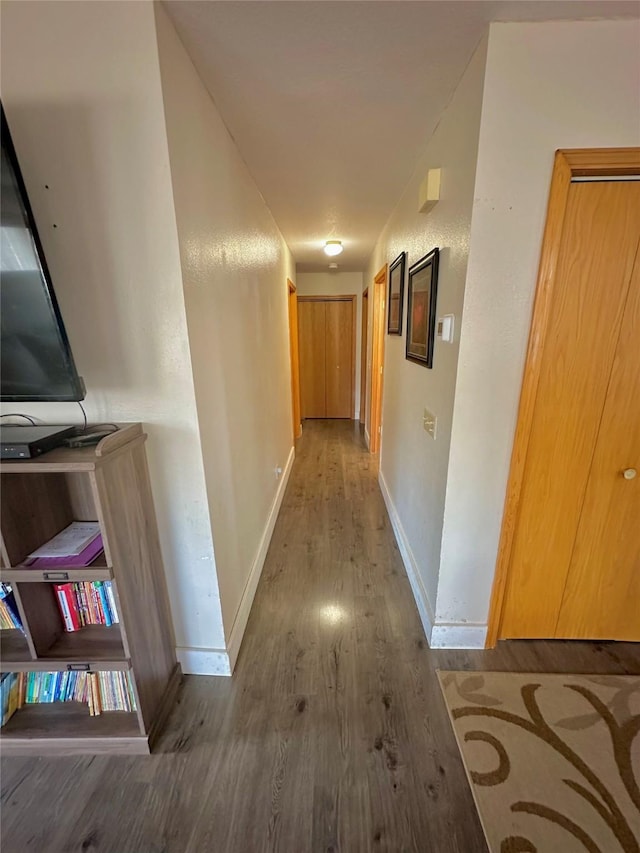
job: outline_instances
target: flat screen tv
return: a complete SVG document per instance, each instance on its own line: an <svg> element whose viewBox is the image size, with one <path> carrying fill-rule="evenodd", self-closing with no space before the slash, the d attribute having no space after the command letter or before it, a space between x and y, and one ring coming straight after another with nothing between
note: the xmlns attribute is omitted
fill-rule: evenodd
<svg viewBox="0 0 640 853"><path fill-rule="evenodd" d="M85 395L84 385L76 369L15 151L4 112L1 108L0 281L0 401L81 401Z"/></svg>

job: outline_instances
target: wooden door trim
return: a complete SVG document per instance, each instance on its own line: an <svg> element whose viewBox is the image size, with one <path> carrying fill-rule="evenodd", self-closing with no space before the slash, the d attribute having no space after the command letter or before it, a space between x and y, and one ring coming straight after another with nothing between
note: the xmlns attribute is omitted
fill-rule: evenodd
<svg viewBox="0 0 640 853"><path fill-rule="evenodd" d="M385 305L388 267L386 263L374 278L374 286L372 332L371 398L371 410L369 444L370 453L378 453L380 446L380 430L382 419L382 398L384 378L381 369L384 363L385 321Z"/></svg>
<svg viewBox="0 0 640 853"><path fill-rule="evenodd" d="M357 294L350 294L346 295L298 295L298 301L314 302L339 301L350 301L354 302L357 298Z"/></svg>
<svg viewBox="0 0 640 853"><path fill-rule="evenodd" d="M302 428L299 371L299 338L298 329L296 285L287 277L289 328L291 372L292 412L293 440L301 436Z"/></svg>
<svg viewBox="0 0 640 853"><path fill-rule="evenodd" d="M499 638L520 502L528 447L532 429L534 412L548 324L554 293L556 271L571 181L573 177L596 176L608 177L640 174L640 148L599 149L563 149L556 152L552 177L529 337L508 480L498 552L489 613L486 647L493 648Z"/></svg>
<svg viewBox="0 0 640 853"><path fill-rule="evenodd" d="M367 287L362 294L361 339L361 360L360 383L360 395L359 418L360 423L364 424L366 421L366 376L368 341L368 302L369 288ZM365 303L367 308L365 313Z"/></svg>
<svg viewBox="0 0 640 853"><path fill-rule="evenodd" d="M357 326L357 294L319 295L298 295L298 302L352 302L352 358L351 381L351 398L350 419L354 421L355 415L355 399L356 377L356 348Z"/></svg>

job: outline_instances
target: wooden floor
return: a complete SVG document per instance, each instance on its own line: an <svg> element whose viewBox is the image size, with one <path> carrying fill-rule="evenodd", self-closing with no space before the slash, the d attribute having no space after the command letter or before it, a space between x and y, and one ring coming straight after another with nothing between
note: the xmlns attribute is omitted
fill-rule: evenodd
<svg viewBox="0 0 640 853"><path fill-rule="evenodd" d="M432 651L428 649L377 483L375 466L353 422L307 422L233 679L186 676L179 703L155 754L149 757L99 757L44 759L4 759L2 767L2 853L96 851L103 853L307 853L359 853L363 851L469 853L487 850L435 676L436 668L626 673L640 671L637 647L623 644L543 642L502 643L495 651Z"/></svg>

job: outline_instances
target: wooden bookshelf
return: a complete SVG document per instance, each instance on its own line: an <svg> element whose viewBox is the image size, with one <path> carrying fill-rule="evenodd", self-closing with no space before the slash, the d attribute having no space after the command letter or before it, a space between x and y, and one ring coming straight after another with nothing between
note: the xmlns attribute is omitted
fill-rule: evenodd
<svg viewBox="0 0 640 853"><path fill-rule="evenodd" d="M182 673L175 657L175 646L144 447L146 437L140 424L125 424L94 447L77 449L59 448L31 460L3 460L0 464L0 580L11 584L25 631L0 630L0 664L2 671L130 671L137 704L137 712L112 711L91 717L87 706L76 702L23 705L0 731L1 754L148 753L173 704ZM66 633L53 588L54 583L111 580L121 622L113 625L92 625ZM26 557L74 521L99 521L105 550L87 568L63 567L49 572L25 566Z"/></svg>

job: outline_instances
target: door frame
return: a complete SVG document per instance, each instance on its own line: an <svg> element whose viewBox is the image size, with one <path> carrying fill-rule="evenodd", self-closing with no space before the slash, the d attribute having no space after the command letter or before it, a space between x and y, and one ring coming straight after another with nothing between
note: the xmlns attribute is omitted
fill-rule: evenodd
<svg viewBox="0 0 640 853"><path fill-rule="evenodd" d="M299 345L297 300L296 285L287 277L288 299L289 333L291 372L292 411L293 427L293 440L300 438L302 431L300 390L299 367Z"/></svg>
<svg viewBox="0 0 640 853"><path fill-rule="evenodd" d="M556 151L551 183L534 303L506 493L501 532L491 599L485 648L493 648L499 638L518 516L528 447L532 429L535 406L547 329L556 286L556 272L571 180L575 177L619 177L629 175L640 175L640 148L563 149Z"/></svg>
<svg viewBox="0 0 640 853"><path fill-rule="evenodd" d="M357 326L357 294L320 295L315 294L311 295L298 295L298 301L311 302L352 302L352 358L351 381L351 393L350 420L355 420L355 398L356 376L356 348Z"/></svg>
<svg viewBox="0 0 640 853"><path fill-rule="evenodd" d="M360 388L359 420L361 424L366 424L366 386L367 364L368 329L369 313L369 288L367 287L362 294L361 340L361 365Z"/></svg>
<svg viewBox="0 0 640 853"><path fill-rule="evenodd" d="M383 373L386 323L385 312L388 267L386 263L377 274L374 279L373 311L372 318L372 347L371 380L370 424L369 439L369 449L372 454L379 453L381 442L382 418L382 402L384 378Z"/></svg>

